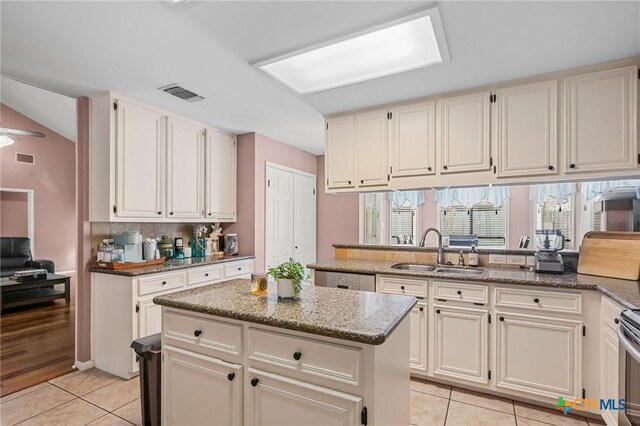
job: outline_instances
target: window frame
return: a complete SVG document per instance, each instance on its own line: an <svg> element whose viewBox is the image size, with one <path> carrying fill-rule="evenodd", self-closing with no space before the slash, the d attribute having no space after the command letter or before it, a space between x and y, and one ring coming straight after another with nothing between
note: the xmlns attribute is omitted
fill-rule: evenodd
<svg viewBox="0 0 640 426"><path fill-rule="evenodd" d="M420 231L422 228L421 223L421 219L422 213L421 209L424 205L424 203L417 207L413 208L414 214L414 235L413 246L418 246L419 241L421 236ZM387 234L387 240L389 245L400 246L408 246L408 244L394 243L392 239L392 232L393 228L392 224L393 210L393 203L386 199L387 205Z"/></svg>

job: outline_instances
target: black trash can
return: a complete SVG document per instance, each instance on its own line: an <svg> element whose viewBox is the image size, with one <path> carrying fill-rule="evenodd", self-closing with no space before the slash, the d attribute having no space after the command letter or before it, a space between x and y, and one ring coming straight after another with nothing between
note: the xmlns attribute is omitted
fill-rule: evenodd
<svg viewBox="0 0 640 426"><path fill-rule="evenodd" d="M142 424L145 426L160 426L161 422L161 333L157 333L143 338L138 339L132 342L131 346L138 356L141 394L141 404Z"/></svg>

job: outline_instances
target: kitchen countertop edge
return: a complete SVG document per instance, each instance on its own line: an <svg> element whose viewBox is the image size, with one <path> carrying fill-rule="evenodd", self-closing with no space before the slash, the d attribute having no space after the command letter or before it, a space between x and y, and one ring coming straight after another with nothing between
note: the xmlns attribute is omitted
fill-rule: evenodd
<svg viewBox="0 0 640 426"><path fill-rule="evenodd" d="M173 271L229 262L252 259L256 257L252 255L248 255L238 256L237 255L224 257L216 256L206 256L202 258L192 258L181 260L170 260L158 265L142 266L132 268L116 270L98 267L89 267L89 272L132 277ZM192 262L196 259L196 263L176 263L188 260Z"/></svg>

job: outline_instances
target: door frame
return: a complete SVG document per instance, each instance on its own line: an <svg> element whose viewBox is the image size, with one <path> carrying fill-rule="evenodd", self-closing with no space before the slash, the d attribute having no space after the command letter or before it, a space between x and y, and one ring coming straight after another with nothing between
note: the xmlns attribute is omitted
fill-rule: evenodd
<svg viewBox="0 0 640 426"><path fill-rule="evenodd" d="M34 229L35 223L34 196L34 190L30 189L12 188L0 187L0 192L4 192L27 193L27 233L30 240L30 248L32 256L35 260L36 257L35 252L35 227Z"/></svg>
<svg viewBox="0 0 640 426"><path fill-rule="evenodd" d="M316 190L315 208L316 212L314 232L314 238L316 245L316 258L317 256L317 179L317 175L293 168L268 161L266 161L265 164L264 189L265 190L264 205L264 264L266 268L269 257L267 235L267 228L268 222L267 214L269 201L268 180L269 169L275 169L292 173L311 178L314 180L314 186Z"/></svg>

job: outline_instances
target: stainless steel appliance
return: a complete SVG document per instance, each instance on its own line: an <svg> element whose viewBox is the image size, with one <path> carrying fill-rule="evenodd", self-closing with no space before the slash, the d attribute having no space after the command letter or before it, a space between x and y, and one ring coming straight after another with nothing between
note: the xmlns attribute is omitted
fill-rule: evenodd
<svg viewBox="0 0 640 426"><path fill-rule="evenodd" d="M619 371L620 375L619 380L619 397L625 399L625 410L619 413L619 424L626 426L640 426L640 310L625 310L621 314L617 332L619 340L620 348L619 354L620 360Z"/></svg>
<svg viewBox="0 0 640 426"><path fill-rule="evenodd" d="M535 262L535 271L537 272L562 274L564 271L564 263L562 257L558 252L564 248L564 236L560 230L535 230L535 241L537 250L534 256Z"/></svg>
<svg viewBox="0 0 640 426"><path fill-rule="evenodd" d="M339 288L351 290L370 291L375 292L375 275L369 275L337 272L323 271L315 270L314 285L317 286Z"/></svg>
<svg viewBox="0 0 640 426"><path fill-rule="evenodd" d="M605 194L600 200L593 202L593 227L601 231L617 231L640 232L640 200L636 198L635 192L631 193L617 193Z"/></svg>
<svg viewBox="0 0 640 426"><path fill-rule="evenodd" d="M142 254L143 250L142 245L142 235L137 231L126 231L119 234L116 234L114 239L116 246L122 246L124 249L124 262L141 262L143 258Z"/></svg>

